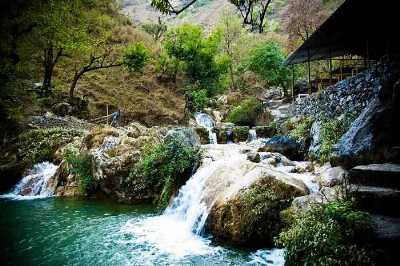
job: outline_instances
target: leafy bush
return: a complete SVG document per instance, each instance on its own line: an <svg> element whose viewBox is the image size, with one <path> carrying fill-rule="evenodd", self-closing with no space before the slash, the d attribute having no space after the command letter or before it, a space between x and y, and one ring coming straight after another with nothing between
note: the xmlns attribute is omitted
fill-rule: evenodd
<svg viewBox="0 0 400 266"><path fill-rule="evenodd" d="M207 95L207 90L203 89L199 89L201 90L192 90L189 92L189 96L191 100L193 110L191 111L200 111L205 108L209 100L208 96Z"/></svg>
<svg viewBox="0 0 400 266"><path fill-rule="evenodd" d="M95 182L94 178L92 174L92 161L91 157L87 154L82 153L82 154L71 152L66 152L65 159L69 165L69 171L77 177L78 177L80 190L85 193L89 193L93 191L95 187Z"/></svg>
<svg viewBox="0 0 400 266"><path fill-rule="evenodd" d="M256 121L259 116L262 112L262 103L254 97L251 97L244 100L236 107L230 112L227 118L229 122L235 123L235 124L239 125L254 126L256 123Z"/></svg>
<svg viewBox="0 0 400 266"><path fill-rule="evenodd" d="M19 155L22 160L29 167L36 163L44 161L51 161L55 152L62 146L70 142L77 136L81 136L83 132L75 129L55 128L51 128L49 129L34 129L22 134L18 137L18 141Z"/></svg>
<svg viewBox="0 0 400 266"><path fill-rule="evenodd" d="M299 141L303 141L308 138L309 138L310 134L310 130L312 125L314 121L314 119L310 117L305 117L307 118L302 119L298 124L294 126L294 128L290 130L289 135L290 136L295 139Z"/></svg>
<svg viewBox="0 0 400 266"><path fill-rule="evenodd" d="M201 27L186 24L168 31L163 44L166 51L169 56L175 58L183 63L185 72L192 82L198 82L200 89L207 89L208 95L211 96L217 93L219 88L217 84L222 74L226 72L226 62L223 60L218 60L217 55L220 38L218 32L211 34L207 37L204 36Z"/></svg>
<svg viewBox="0 0 400 266"><path fill-rule="evenodd" d="M150 57L150 51L146 48L142 42L138 42L126 48L124 52L123 59L123 64L131 71L141 71L148 61Z"/></svg>
<svg viewBox="0 0 400 266"><path fill-rule="evenodd" d="M292 226L281 233L277 242L283 245L286 249L285 253L286 265L372 265L373 263L366 244L369 240L371 236L371 226L367 214L353 210L351 203L346 201L336 201L324 205L320 204L313 206L311 210L305 213L295 214Z"/></svg>
<svg viewBox="0 0 400 266"><path fill-rule="evenodd" d="M167 204L172 194L182 180L189 176L193 167L199 156L198 151L182 139L177 137L156 146L145 154L139 162L134 167L131 171L129 177L130 180L142 177L155 188L161 188L161 194L158 200L159 206L165 207Z"/></svg>
<svg viewBox="0 0 400 266"><path fill-rule="evenodd" d="M255 72L261 78L270 86L280 86L285 87L288 81L290 76L288 68L283 65L286 57L282 49L278 43L272 41L268 41L259 45L251 51L248 60L247 64L247 68L251 71Z"/></svg>

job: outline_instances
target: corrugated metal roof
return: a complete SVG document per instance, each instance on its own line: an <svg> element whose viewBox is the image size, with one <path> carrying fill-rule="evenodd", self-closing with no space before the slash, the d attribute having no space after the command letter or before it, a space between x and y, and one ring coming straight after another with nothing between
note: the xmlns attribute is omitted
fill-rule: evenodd
<svg viewBox="0 0 400 266"><path fill-rule="evenodd" d="M399 53L400 49L400 43L397 39L400 25L396 16L400 16L400 12L398 12L398 1L388 0L347 0L313 33L311 37L304 42L298 49L289 56L285 63L287 65L302 63L309 61L327 59L347 55L357 55L373 59L377 59L389 51L392 53Z"/></svg>

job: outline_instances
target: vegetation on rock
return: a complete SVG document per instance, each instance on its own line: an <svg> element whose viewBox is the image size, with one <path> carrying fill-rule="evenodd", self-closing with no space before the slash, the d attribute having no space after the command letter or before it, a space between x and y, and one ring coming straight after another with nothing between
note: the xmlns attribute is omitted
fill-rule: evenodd
<svg viewBox="0 0 400 266"><path fill-rule="evenodd" d="M20 159L23 161L26 167L30 167L34 164L39 162L48 161L52 161L55 153L57 149L70 142L77 136L82 136L83 132L75 129L55 128L51 128L49 129L34 129L20 135L18 139L18 146Z"/></svg>
<svg viewBox="0 0 400 266"><path fill-rule="evenodd" d="M238 125L252 126L256 125L257 120L263 111L262 103L254 97L252 97L244 100L230 112L227 118L228 121Z"/></svg>
<svg viewBox="0 0 400 266"><path fill-rule="evenodd" d="M294 214L294 222L290 227L279 235L278 243L283 245L286 249L285 253L286 265L373 265L372 257L368 250L367 244L371 236L371 226L367 214L354 210L351 203L346 201L335 201L325 205L319 204L314 206L309 212Z"/></svg>
<svg viewBox="0 0 400 266"><path fill-rule="evenodd" d="M160 207L166 207L168 204L171 197L177 190L189 177L195 165L199 158L199 151L181 138L177 137L169 140L156 146L143 155L141 160L132 168L127 183L128 186L133 184L136 179L139 179L146 184L145 186L152 188L157 191L154 199Z"/></svg>
<svg viewBox="0 0 400 266"><path fill-rule="evenodd" d="M92 172L92 157L85 153L76 153L71 151L67 151L64 158L69 165L68 169L71 174L75 175L79 183L79 187L82 193L88 194L92 192L95 188L95 181Z"/></svg>

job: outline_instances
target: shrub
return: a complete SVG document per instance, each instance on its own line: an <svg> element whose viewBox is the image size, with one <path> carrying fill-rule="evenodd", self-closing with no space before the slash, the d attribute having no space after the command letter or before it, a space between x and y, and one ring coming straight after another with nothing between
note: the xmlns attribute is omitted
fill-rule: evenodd
<svg viewBox="0 0 400 266"><path fill-rule="evenodd" d="M314 121L314 119L310 117L305 117L307 118L302 119L298 124L294 126L294 128L290 130L289 135L290 136L295 139L299 141L304 141L308 138L310 137L310 133L311 127Z"/></svg>
<svg viewBox="0 0 400 266"><path fill-rule="evenodd" d="M230 112L227 118L229 122L235 123L235 124L239 125L254 126L256 123L256 121L259 116L262 112L262 105L260 101L253 97L244 100L236 107Z"/></svg>
<svg viewBox="0 0 400 266"><path fill-rule="evenodd" d="M145 46L142 42L139 42L132 45L131 45L125 49L123 57L123 64L131 71L141 71L146 64L150 58L150 52Z"/></svg>
<svg viewBox="0 0 400 266"><path fill-rule="evenodd" d="M65 159L69 165L69 171L77 177L79 181L79 185L80 189L83 193L88 193L92 192L95 188L95 182L94 178L92 174L92 160L90 155L84 153L80 154L69 151L67 151L65 155Z"/></svg>
<svg viewBox="0 0 400 266"><path fill-rule="evenodd" d="M161 194L158 199L158 205L161 207L166 207L174 191L183 180L182 180L190 175L191 171L199 157L198 151L180 137L176 137L156 146L147 152L131 171L129 177L130 180L142 177L148 183L155 188L161 188Z"/></svg>
<svg viewBox="0 0 400 266"><path fill-rule="evenodd" d="M371 236L371 227L369 218L366 213L353 210L352 203L345 201L336 201L325 205L319 204L315 205L307 212L294 215L293 225L279 235L278 244L282 244L286 248L285 255L286 265L369 265L373 264L371 254L369 254L367 244Z"/></svg>

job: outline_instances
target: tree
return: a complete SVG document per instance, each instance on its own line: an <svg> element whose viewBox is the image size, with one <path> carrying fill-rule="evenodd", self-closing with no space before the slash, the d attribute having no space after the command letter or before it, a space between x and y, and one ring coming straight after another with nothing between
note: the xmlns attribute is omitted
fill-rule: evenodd
<svg viewBox="0 0 400 266"><path fill-rule="evenodd" d="M32 42L41 50L40 60L43 66L43 80L42 89L46 92L50 91L52 86L52 80L54 69L61 57L69 56L70 51L75 49L81 45L86 41L86 24L84 20L85 16L82 13L84 9L83 0L50 0L39 2L32 7L32 11L30 15L37 22L37 26L33 30Z"/></svg>
<svg viewBox="0 0 400 266"><path fill-rule="evenodd" d="M269 6L272 0L228 0L233 4L234 4L241 15L243 19L243 25L249 25L251 31L257 31L261 33L264 31L264 27L265 17ZM151 5L159 10L163 13L168 14L178 15L194 4L198 0L191 0L187 2L182 5L174 5L174 2L167 0L151 0Z"/></svg>
<svg viewBox="0 0 400 266"><path fill-rule="evenodd" d="M202 30L199 26L195 26L186 24L168 31L164 40L163 45L168 55L180 61L184 64L184 69L191 82L198 84L201 89L207 89L209 96L210 96L216 93L216 85L222 73L226 72L226 63L218 60L217 55L221 37L219 32L214 32L207 37L203 36Z"/></svg>
<svg viewBox="0 0 400 266"><path fill-rule="evenodd" d="M150 58L150 51L146 48L142 42L138 42L126 48L125 53L124 51L123 61L124 65L131 71L141 71Z"/></svg>
<svg viewBox="0 0 400 266"><path fill-rule="evenodd" d="M264 24L267 11L272 1L273 0L230 0L231 3L235 5L243 19L243 25L247 25L250 26L250 30L253 32L259 31L257 32L262 33L264 30Z"/></svg>
<svg viewBox="0 0 400 266"><path fill-rule="evenodd" d="M268 41L261 44L251 51L248 61L248 65L247 66L249 70L254 72L260 76L269 86L281 86L284 90L284 94L287 94L286 87L290 76L289 71L287 67L283 65L286 57L281 47L278 43L272 41Z"/></svg>
<svg viewBox="0 0 400 266"><path fill-rule="evenodd" d="M289 35L289 41L294 48L301 40L303 42L310 37L310 36L325 19L327 18L328 14L323 5L322 0L289 0L288 4L284 11L283 16L286 18L284 22L286 30Z"/></svg>
<svg viewBox="0 0 400 266"><path fill-rule="evenodd" d="M143 30L150 34L156 41L160 39L162 39L161 38L167 30L167 25L162 21L160 17L158 17L158 23L153 23L143 24L142 26Z"/></svg>

